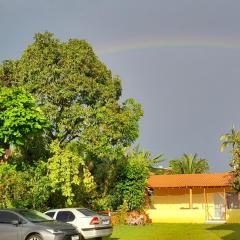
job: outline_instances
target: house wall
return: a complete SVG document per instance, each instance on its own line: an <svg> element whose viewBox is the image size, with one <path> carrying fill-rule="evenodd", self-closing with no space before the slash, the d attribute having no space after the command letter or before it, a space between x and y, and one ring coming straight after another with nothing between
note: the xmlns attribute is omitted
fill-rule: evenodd
<svg viewBox="0 0 240 240"><path fill-rule="evenodd" d="M189 189L185 189L179 188L175 189L173 188L171 189L154 189L153 196L153 205L155 209L151 209L147 210L148 213L153 222L159 222L178 223L182 222L197 223L201 223L205 221L205 213L204 200L203 189L201 193L200 189L193 190L193 209L189 208L190 195L189 194Z"/></svg>
<svg viewBox="0 0 240 240"><path fill-rule="evenodd" d="M206 195L204 196L204 188L193 188L192 193L192 198L193 208L189 208L190 198L189 189L181 188L163 188L161 189L154 189L152 200L153 202L154 209L148 209L146 210L153 222L182 223L205 223L207 219L207 215L210 220L215 218L215 214L214 195L218 195L220 199L222 198L224 203L224 188L212 188L206 189ZM226 221L230 223L240 223L240 209L230 209L226 211ZM223 205L223 214L225 219L225 205ZM209 203L205 206L205 201ZM226 191L230 191L227 188Z"/></svg>
<svg viewBox="0 0 240 240"><path fill-rule="evenodd" d="M227 223L240 223L240 209L227 209L226 214L226 219Z"/></svg>

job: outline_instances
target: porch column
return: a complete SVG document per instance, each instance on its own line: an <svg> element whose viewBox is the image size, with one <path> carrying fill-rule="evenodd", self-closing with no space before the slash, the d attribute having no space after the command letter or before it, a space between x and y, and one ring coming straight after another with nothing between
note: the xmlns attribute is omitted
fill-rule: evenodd
<svg viewBox="0 0 240 240"><path fill-rule="evenodd" d="M227 206L226 197L226 191L224 187L224 204L225 212L224 217L226 221L226 210Z"/></svg>
<svg viewBox="0 0 240 240"><path fill-rule="evenodd" d="M190 188L189 191L189 198L190 196L189 201L189 208L192 209L193 207L192 194L192 188Z"/></svg>
<svg viewBox="0 0 240 240"><path fill-rule="evenodd" d="M207 219L207 203L206 194L206 190L204 186L204 200L205 214L205 222Z"/></svg>

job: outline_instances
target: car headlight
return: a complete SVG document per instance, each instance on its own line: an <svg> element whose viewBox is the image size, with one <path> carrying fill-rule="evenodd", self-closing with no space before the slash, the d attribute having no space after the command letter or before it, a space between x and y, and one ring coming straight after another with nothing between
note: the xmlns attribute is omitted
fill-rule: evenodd
<svg viewBox="0 0 240 240"><path fill-rule="evenodd" d="M50 229L46 229L47 231L53 234L60 234L65 233L63 231L59 230Z"/></svg>

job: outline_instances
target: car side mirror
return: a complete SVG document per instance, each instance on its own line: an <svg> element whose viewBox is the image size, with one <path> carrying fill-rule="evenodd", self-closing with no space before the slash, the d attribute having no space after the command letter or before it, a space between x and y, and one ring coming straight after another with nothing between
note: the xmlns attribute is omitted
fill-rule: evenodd
<svg viewBox="0 0 240 240"><path fill-rule="evenodd" d="M17 226L21 223L17 220L13 220L12 222L11 220L11 224Z"/></svg>

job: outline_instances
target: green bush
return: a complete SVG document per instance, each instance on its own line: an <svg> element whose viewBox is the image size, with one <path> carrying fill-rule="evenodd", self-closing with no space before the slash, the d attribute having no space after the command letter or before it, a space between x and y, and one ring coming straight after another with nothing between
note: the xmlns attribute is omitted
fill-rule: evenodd
<svg viewBox="0 0 240 240"><path fill-rule="evenodd" d="M30 208L42 210L46 210L47 201L49 197L50 189L49 184L49 180L46 174L47 169L45 163L40 161L37 166L24 165L18 170L16 165L7 163L0 164L0 208L8 208L12 207L21 208Z"/></svg>
<svg viewBox="0 0 240 240"><path fill-rule="evenodd" d="M129 208L128 209L128 205L126 201L124 201L122 205L120 205L117 211L115 216L116 218L116 224L125 224Z"/></svg>
<svg viewBox="0 0 240 240"><path fill-rule="evenodd" d="M146 154L142 151L139 152L133 151L128 157L125 163L122 167L119 178L116 185L115 192L113 195L114 203L116 205L120 205L126 202L128 206L129 210L138 210L143 208L145 203L145 189L147 185L147 181L149 174L149 161Z"/></svg>

